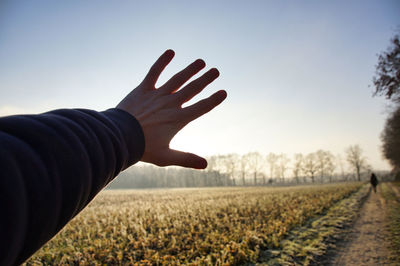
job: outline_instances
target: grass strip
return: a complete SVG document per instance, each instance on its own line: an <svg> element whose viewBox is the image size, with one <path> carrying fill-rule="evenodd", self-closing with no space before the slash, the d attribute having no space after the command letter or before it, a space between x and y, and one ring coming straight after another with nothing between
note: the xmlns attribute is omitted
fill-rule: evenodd
<svg viewBox="0 0 400 266"><path fill-rule="evenodd" d="M308 265L319 264L327 254L329 251L333 251L336 246L335 244L338 239L342 239L349 231L353 223L359 215L359 211L369 192L369 185L363 185L359 190L337 203L323 214L309 221L303 226L294 229L290 231L288 237L281 241L279 249L261 251L258 265Z"/></svg>
<svg viewBox="0 0 400 266"><path fill-rule="evenodd" d="M394 193L393 189L400 189L400 182L394 182L392 183L382 183L381 188L382 194L386 201L388 207L386 208L387 214L387 219L388 223L387 227L388 231L389 247L391 253L390 260L395 264L400 265L400 198Z"/></svg>

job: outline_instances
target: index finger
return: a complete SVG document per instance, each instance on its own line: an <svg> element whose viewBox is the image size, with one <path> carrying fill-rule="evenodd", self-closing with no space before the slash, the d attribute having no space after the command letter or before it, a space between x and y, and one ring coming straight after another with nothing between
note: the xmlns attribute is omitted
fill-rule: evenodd
<svg viewBox="0 0 400 266"><path fill-rule="evenodd" d="M142 83L144 83L147 85L154 87L160 75L165 68L171 61L176 53L173 50L169 49L162 54L152 66L149 71Z"/></svg>

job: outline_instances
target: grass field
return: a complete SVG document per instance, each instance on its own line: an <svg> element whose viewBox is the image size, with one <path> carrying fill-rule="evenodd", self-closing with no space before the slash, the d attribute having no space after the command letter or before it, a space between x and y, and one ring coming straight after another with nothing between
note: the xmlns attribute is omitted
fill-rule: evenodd
<svg viewBox="0 0 400 266"><path fill-rule="evenodd" d="M387 210L388 228L389 233L388 238L390 241L389 249L390 248L392 252L391 258L394 265L400 265L400 182L394 182L390 184L384 183L380 185L381 190L386 202L384 203L388 206Z"/></svg>
<svg viewBox="0 0 400 266"><path fill-rule="evenodd" d="M305 233L299 234L302 227L316 223L318 217L328 217L331 210L338 209L339 203L360 191L361 183L342 184L280 188L257 187L192 189L103 191L83 212L76 217L55 237L27 261L27 265L38 264L79 264L83 265L106 264L146 264L150 265L183 264L199 264L220 265L268 262L269 256L275 252L275 257L283 261L285 257L278 250L289 249L287 245L295 245L297 238L301 239ZM306 256L308 251L294 249L294 257ZM335 214L330 220L341 220L339 216L348 214ZM317 237L313 241L320 241Z"/></svg>

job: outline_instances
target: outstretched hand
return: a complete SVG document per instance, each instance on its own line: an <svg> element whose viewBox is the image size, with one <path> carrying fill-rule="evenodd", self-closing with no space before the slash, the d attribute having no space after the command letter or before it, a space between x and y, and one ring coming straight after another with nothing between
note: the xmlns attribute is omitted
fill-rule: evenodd
<svg viewBox="0 0 400 266"><path fill-rule="evenodd" d="M205 159L194 154L170 149L169 145L173 137L185 126L190 122L208 112L221 103L227 96L226 92L222 90L215 93L209 97L184 108L181 106L186 102L199 93L209 84L219 76L218 70L213 68L208 71L182 88L183 84L205 67L205 62L199 58L184 69L175 75L159 88L155 88L157 80L162 72L172 59L175 53L171 50L167 50L154 64L141 84L127 95L117 106L117 108L124 110L131 114L138 120L142 127L145 138L145 150L141 161L152 163L160 166L175 165L199 169L205 169L208 163Z"/></svg>

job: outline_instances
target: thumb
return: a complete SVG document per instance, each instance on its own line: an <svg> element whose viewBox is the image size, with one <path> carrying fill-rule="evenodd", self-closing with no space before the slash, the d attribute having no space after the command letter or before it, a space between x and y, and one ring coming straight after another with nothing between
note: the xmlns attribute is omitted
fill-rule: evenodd
<svg viewBox="0 0 400 266"><path fill-rule="evenodd" d="M190 168L201 169L205 169L207 166L207 161L203 158L197 155L190 153L170 149L166 154L165 152L165 160L168 160L171 165L175 165Z"/></svg>

